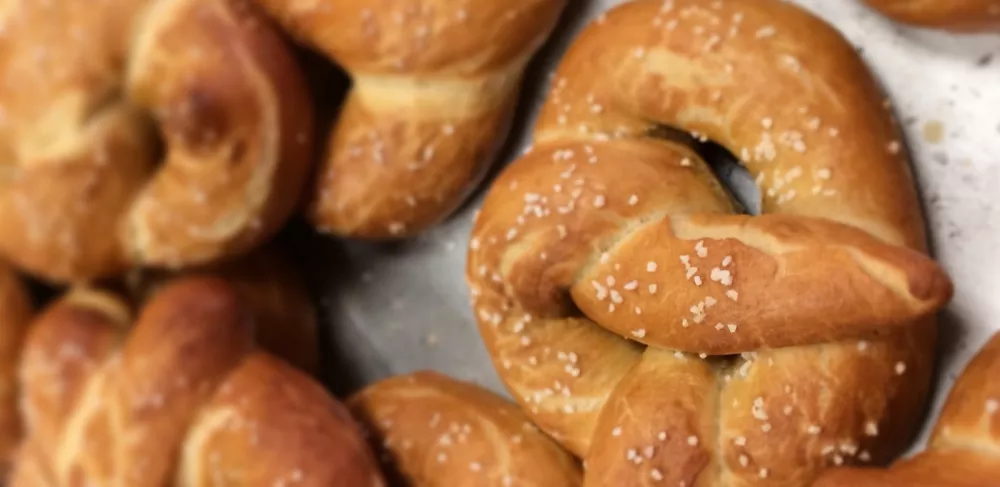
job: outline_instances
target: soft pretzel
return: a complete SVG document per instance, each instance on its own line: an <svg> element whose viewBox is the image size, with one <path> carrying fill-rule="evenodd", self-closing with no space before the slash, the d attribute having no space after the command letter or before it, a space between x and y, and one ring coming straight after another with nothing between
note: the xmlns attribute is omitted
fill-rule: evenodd
<svg viewBox="0 0 1000 487"><path fill-rule="evenodd" d="M1000 0L865 0L872 7L894 20L919 26L963 32L979 32L1000 31Z"/></svg>
<svg viewBox="0 0 1000 487"><path fill-rule="evenodd" d="M467 273L480 330L502 380L539 426L585 460L587 485L805 486L828 464L887 460L904 446L918 424L929 385L935 338L932 314L949 300L952 290L948 276L925 255L923 221L900 135L881 90L850 44L832 27L790 3L773 0L638 0L615 7L586 28L565 55L535 129L533 148L504 171L486 197L470 241ZM739 157L760 186L762 216L734 215L735 205L697 153L657 136L669 125L717 142Z"/></svg>
<svg viewBox="0 0 1000 487"><path fill-rule="evenodd" d="M549 487L569 487L581 485L580 468L573 458L533 425L517 406L477 386L452 379L437 373L425 371L390 378L369 386L348 400L348 407L368 432L370 444L397 473L403 485L418 487L444 486Z"/></svg>
<svg viewBox="0 0 1000 487"><path fill-rule="evenodd" d="M254 6L243 0L114 0L95 3L88 0L10 0L0 12L0 161L6 169L0 179L0 250L20 266L52 281L75 281L119 273L131 265L174 266L200 264L239 254L259 244L277 230L296 206L309 165L313 121L307 88L285 43ZM161 158L157 132L162 140L162 166L155 166Z"/></svg>
<svg viewBox="0 0 1000 487"><path fill-rule="evenodd" d="M209 273L224 278L238 295L241 303L249 308L253 316L256 342L265 349L302 370L314 374L318 372L318 344L315 311L298 275L279 253L267 247L236 261L183 272L145 271L129 284L129 299L123 300L111 293L80 287L61 299L65 304L53 305L40 321L57 323L52 325L37 324L33 327L56 332L66 328L58 322L104 316L118 326L104 329L113 337L127 330L131 322L132 309L137 308L158 290L182 276L197 276ZM0 450L0 478L4 478L6 469L3 465L9 463L14 448L21 439L21 422L16 407L17 398L16 371L22 348L22 336L27 329L30 310L25 293L8 270L9 278L0 277L0 298L6 302L0 313L0 364L4 364L0 378L9 384L0 407L0 436L5 447ZM74 338L100 344L102 335L79 335ZM117 340L108 340L105 345L115 345ZM95 309L90 315L79 310Z"/></svg>
<svg viewBox="0 0 1000 487"><path fill-rule="evenodd" d="M869 469L851 468L835 469L826 471L814 487L987 487L1000 484L1000 379L1000 335L994 335L967 367L956 383L942 411L926 450L887 469Z"/></svg>
<svg viewBox="0 0 1000 487"><path fill-rule="evenodd" d="M21 434L21 425L17 405L19 388L17 382L17 358L32 315L32 307L27 291L13 270L5 264L0 264L0 479L4 478L9 468L10 459L20 440Z"/></svg>
<svg viewBox="0 0 1000 487"><path fill-rule="evenodd" d="M12 485L33 487L83 485L126 486L168 485L209 486L305 485L310 486L351 485L384 485L377 466L345 408L330 397L317 383L271 355L254 350L252 312L225 281L207 277L182 278L158 291L143 309L132 332L126 332L130 319L122 302L109 295L93 291L80 291L58 302L44 314L29 332L21 368L21 382L25 392L22 405L28 437L15 466Z"/></svg>
<svg viewBox="0 0 1000 487"><path fill-rule="evenodd" d="M554 26L567 0L426 0L419 2L388 2L371 0L333 1L256 0L297 37L343 67L354 83L329 136L308 214L319 230L348 236L377 239L406 237L422 231L451 213L481 178L507 134L525 66Z"/></svg>

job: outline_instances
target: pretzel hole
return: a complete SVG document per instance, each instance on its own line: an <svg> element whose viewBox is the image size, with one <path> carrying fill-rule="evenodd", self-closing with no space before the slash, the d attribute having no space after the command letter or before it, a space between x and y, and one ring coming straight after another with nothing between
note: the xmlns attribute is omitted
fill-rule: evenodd
<svg viewBox="0 0 1000 487"><path fill-rule="evenodd" d="M759 215L761 210L761 194L751 174L739 161L732 152L714 141L696 142L694 149L710 166L720 182L736 201L743 212L753 215Z"/></svg>
<svg viewBox="0 0 1000 487"><path fill-rule="evenodd" d="M738 158L729 150L722 145L712 140L701 141L690 133L667 125L657 125L649 134L650 136L683 144L695 151L709 166L721 184L734 199L743 212L753 215L759 215L761 207L761 194L750 172L740 163Z"/></svg>

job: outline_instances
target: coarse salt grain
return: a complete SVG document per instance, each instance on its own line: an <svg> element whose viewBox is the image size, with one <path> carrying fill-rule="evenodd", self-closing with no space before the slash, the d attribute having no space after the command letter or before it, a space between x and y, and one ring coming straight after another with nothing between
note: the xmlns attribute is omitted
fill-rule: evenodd
<svg viewBox="0 0 1000 487"><path fill-rule="evenodd" d="M987 399L985 405L986 413L991 415L997 412L1000 408L1000 402L996 399Z"/></svg>
<svg viewBox="0 0 1000 487"><path fill-rule="evenodd" d="M704 245L704 240L699 240L695 245L695 250L698 256L702 258L707 257L708 253L707 249Z"/></svg>

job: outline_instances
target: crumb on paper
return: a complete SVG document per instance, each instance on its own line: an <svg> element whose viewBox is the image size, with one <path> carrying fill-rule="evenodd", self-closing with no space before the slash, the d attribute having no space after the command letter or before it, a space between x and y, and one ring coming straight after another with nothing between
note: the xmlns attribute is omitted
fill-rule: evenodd
<svg viewBox="0 0 1000 487"><path fill-rule="evenodd" d="M439 340L436 334L432 333L428 333L425 337L424 341L426 345L432 347L436 346L439 342Z"/></svg>
<svg viewBox="0 0 1000 487"><path fill-rule="evenodd" d="M941 121L935 120L930 120L925 123L922 129L922 136L925 141L932 144L937 144L942 142L944 138L944 125Z"/></svg>

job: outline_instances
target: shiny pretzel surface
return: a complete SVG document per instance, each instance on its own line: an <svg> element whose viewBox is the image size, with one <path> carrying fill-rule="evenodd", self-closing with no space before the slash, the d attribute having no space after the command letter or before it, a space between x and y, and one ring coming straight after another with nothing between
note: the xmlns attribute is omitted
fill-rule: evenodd
<svg viewBox="0 0 1000 487"><path fill-rule="evenodd" d="M900 134L885 96L850 44L835 29L792 4L769 0L639 0L618 6L593 22L572 44L556 74L535 130L533 148L504 171L487 196L470 241L467 274L480 331L502 380L535 422L586 462L586 485L808 485L824 467L840 464L884 461L898 453L914 433L929 386L935 339L933 314L951 298L951 282L925 251L923 222ZM757 182L761 195L762 215L739 215L733 201L694 150L658 136L667 125L720 144L738 157Z"/></svg>
<svg viewBox="0 0 1000 487"><path fill-rule="evenodd" d="M399 239L420 233L452 213L477 185L507 137L527 63L553 29L567 0L422 0L402 2L371 0L321 0L305 2L290 0L256 0L296 38L341 67L350 75L352 86L325 141L321 164L310 198L308 217L319 230L343 236L371 239Z"/></svg>
<svg viewBox="0 0 1000 487"><path fill-rule="evenodd" d="M306 85L285 41L257 8L245 0L45 0L11 0L0 6L0 205L0 252L17 265L49 281L74 282L119 274L134 266L177 267L208 263L242 254L273 235L295 208L310 165L313 116Z"/></svg>

